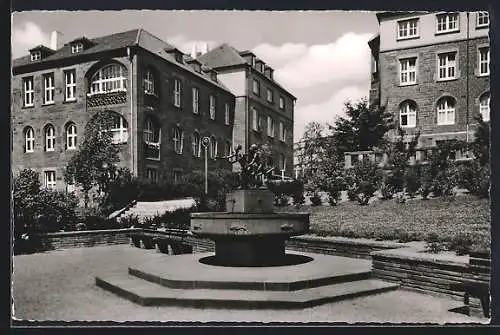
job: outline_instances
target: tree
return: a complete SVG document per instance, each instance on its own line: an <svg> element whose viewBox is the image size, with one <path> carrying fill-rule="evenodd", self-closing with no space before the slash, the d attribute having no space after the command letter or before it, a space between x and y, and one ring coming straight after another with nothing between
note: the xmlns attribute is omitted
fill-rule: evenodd
<svg viewBox="0 0 500 335"><path fill-rule="evenodd" d="M489 123L484 121L480 114L474 117L478 124L474 135L474 140L470 146L476 160L483 166L489 163L490 157L490 127Z"/></svg>
<svg viewBox="0 0 500 335"><path fill-rule="evenodd" d="M114 119L114 114L107 112L99 112L86 124L83 140L79 147L77 152L72 156L67 166L65 173L65 181L69 183L74 183L83 190L85 206L87 208L90 198L89 192L95 187L100 195L107 190L112 182L117 171L116 163L119 161L118 153L118 149L112 142L112 134L110 130L113 125Z"/></svg>

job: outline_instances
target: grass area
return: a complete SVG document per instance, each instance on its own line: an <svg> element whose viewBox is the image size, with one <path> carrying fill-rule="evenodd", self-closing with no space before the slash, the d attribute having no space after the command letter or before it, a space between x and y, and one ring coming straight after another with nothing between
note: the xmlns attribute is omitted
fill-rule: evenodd
<svg viewBox="0 0 500 335"><path fill-rule="evenodd" d="M488 199L481 199L468 195L461 195L453 198L412 199L404 203L398 203L394 200L375 201L366 206L361 206L356 202L343 202L334 207L326 206L303 206L298 209L294 208L289 210L298 211L310 211L311 232L321 236L338 236L358 238L372 238L380 240L417 241L429 240L429 234L443 242L456 242L461 239L471 239L476 249L489 249L491 239L490 230L491 225L490 210L490 204Z"/></svg>

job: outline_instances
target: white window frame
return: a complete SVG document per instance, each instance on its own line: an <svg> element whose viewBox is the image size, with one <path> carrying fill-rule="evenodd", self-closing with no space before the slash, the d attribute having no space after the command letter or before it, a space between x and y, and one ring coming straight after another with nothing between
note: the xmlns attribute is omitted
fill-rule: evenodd
<svg viewBox="0 0 500 335"><path fill-rule="evenodd" d="M24 96L24 105L25 107L29 107L34 106L34 81L33 77L25 77L27 78L23 78Z"/></svg>
<svg viewBox="0 0 500 335"><path fill-rule="evenodd" d="M267 101L271 103L274 101L273 92L271 89L267 88L266 95Z"/></svg>
<svg viewBox="0 0 500 335"><path fill-rule="evenodd" d="M43 74L44 92L44 97L43 101L44 105L51 104L55 103L54 102L55 87L54 80L54 73Z"/></svg>
<svg viewBox="0 0 500 335"><path fill-rule="evenodd" d="M49 189L54 190L56 187L56 171L54 170L47 170L45 171L44 172L44 185L46 189Z"/></svg>
<svg viewBox="0 0 500 335"><path fill-rule="evenodd" d="M83 43L79 42L81 43L75 43L71 45L71 53L78 53L82 51L83 49Z"/></svg>
<svg viewBox="0 0 500 335"><path fill-rule="evenodd" d="M456 103L451 97L446 97L439 100L437 104L437 125L451 125L455 124L455 117ZM451 101L454 104L450 104Z"/></svg>
<svg viewBox="0 0 500 335"><path fill-rule="evenodd" d="M148 67L144 73L143 81L144 89L144 93L150 95L156 95L155 85L155 81L153 71L150 69Z"/></svg>
<svg viewBox="0 0 500 335"><path fill-rule="evenodd" d="M283 97L281 95L279 98L279 108L283 110L285 109L285 102Z"/></svg>
<svg viewBox="0 0 500 335"><path fill-rule="evenodd" d="M192 90L192 102L193 114L199 114L199 90L197 87L193 87Z"/></svg>
<svg viewBox="0 0 500 335"><path fill-rule="evenodd" d="M225 125L230 125L230 107L229 103L225 103L225 112L224 116L225 115L224 119L225 121Z"/></svg>
<svg viewBox="0 0 500 335"><path fill-rule="evenodd" d="M55 149L55 130L54 126L50 125L47 125L44 129L45 147L45 151L47 152L54 151Z"/></svg>
<svg viewBox="0 0 500 335"><path fill-rule="evenodd" d="M436 17L436 33L440 34L441 33L459 32L460 28L459 24L460 18L459 13L443 13L441 14L437 14ZM454 22L454 26L450 27L450 26Z"/></svg>
<svg viewBox="0 0 500 335"><path fill-rule="evenodd" d="M127 91L127 78L125 75L125 67L120 64L113 63L105 66L96 71L91 78L90 85L90 95L99 94L122 91Z"/></svg>
<svg viewBox="0 0 500 335"><path fill-rule="evenodd" d="M174 79L174 106L177 107L181 107L181 92L182 88L181 85L181 81L178 79Z"/></svg>
<svg viewBox="0 0 500 335"><path fill-rule="evenodd" d="M275 127L274 124L274 120L271 116L267 116L267 135L274 138Z"/></svg>
<svg viewBox="0 0 500 335"><path fill-rule="evenodd" d="M65 101L75 101L76 99L76 70L73 69L71 70L64 71L65 79Z"/></svg>
<svg viewBox="0 0 500 335"><path fill-rule="evenodd" d="M489 13L486 11L478 11L476 14L476 27L479 28L484 27L488 27L489 25ZM487 22L484 22L485 20ZM481 22L482 20L483 22Z"/></svg>
<svg viewBox="0 0 500 335"><path fill-rule="evenodd" d="M407 58L403 58L399 60L400 76L400 85L411 85L416 84L417 80L417 57L409 57ZM413 65L411 64L412 62L413 60Z"/></svg>
<svg viewBox="0 0 500 335"><path fill-rule="evenodd" d="M416 108L415 104L409 101L406 101L401 104L400 109L400 126L403 128L412 128L416 127L416 117L417 115ZM406 125L403 124L402 119L403 121L403 116L406 116Z"/></svg>
<svg viewBox="0 0 500 335"><path fill-rule="evenodd" d="M490 95L491 94L487 93L481 96L479 100L479 111L482 116L484 122L485 121L489 121L490 119Z"/></svg>
<svg viewBox="0 0 500 335"><path fill-rule="evenodd" d="M31 53L31 61L36 61L41 59L41 51L35 51Z"/></svg>
<svg viewBox="0 0 500 335"><path fill-rule="evenodd" d="M258 130L258 112L256 108L254 107L251 108L252 112L252 129L256 131Z"/></svg>
<svg viewBox="0 0 500 335"><path fill-rule="evenodd" d="M183 151L183 142L184 134L181 128L179 127L174 127L172 136L174 147L174 152L180 155Z"/></svg>
<svg viewBox="0 0 500 335"><path fill-rule="evenodd" d="M114 120L113 121L113 125L110 130L110 131L112 135L112 143L115 144L120 144L127 143L128 139L128 124L126 120L121 115L117 114L116 114L114 115L113 116Z"/></svg>
<svg viewBox="0 0 500 335"><path fill-rule="evenodd" d="M35 140L34 133L34 129L31 127L29 127L25 129L25 135L24 133L25 139L25 152L28 153L34 152Z"/></svg>
<svg viewBox="0 0 500 335"><path fill-rule="evenodd" d="M280 171L285 171L286 169L286 158L285 154L281 153L279 155L279 161Z"/></svg>
<svg viewBox="0 0 500 335"><path fill-rule="evenodd" d="M488 47L480 47L478 50L478 59L479 63L478 66L479 76L488 76L490 73L490 48ZM486 70L487 71L483 72L483 65Z"/></svg>
<svg viewBox="0 0 500 335"><path fill-rule="evenodd" d="M212 159L216 159L218 154L218 142L215 136L213 134L210 138L210 158Z"/></svg>
<svg viewBox="0 0 500 335"><path fill-rule="evenodd" d="M286 140L286 128L283 121L280 121L279 125L280 135L280 141L285 142Z"/></svg>
<svg viewBox="0 0 500 335"><path fill-rule="evenodd" d="M209 115L211 120L215 120L216 116L216 100L214 95L210 95L209 98Z"/></svg>
<svg viewBox="0 0 500 335"><path fill-rule="evenodd" d="M156 125L150 117L146 121L146 125L143 131L144 142L149 145L155 145L159 146L159 145L161 141L161 128ZM158 138L157 138L156 142L155 140L156 134Z"/></svg>
<svg viewBox="0 0 500 335"><path fill-rule="evenodd" d="M66 149L69 150L75 150L77 147L77 129L75 123L71 123L66 126Z"/></svg>
<svg viewBox="0 0 500 335"><path fill-rule="evenodd" d="M193 133L192 144L192 148L193 156L198 158L201 157L201 138L200 134L196 131Z"/></svg>
<svg viewBox="0 0 500 335"><path fill-rule="evenodd" d="M457 59L458 57L457 52L447 52L438 54L438 69L437 74L438 80L452 80L457 78ZM453 60L449 59L453 54ZM453 75L450 75L450 72L453 72ZM441 75L444 73L444 76Z"/></svg>
<svg viewBox="0 0 500 335"><path fill-rule="evenodd" d="M253 79L252 86L252 90L254 94L259 95L260 95L260 83L257 81L259 80Z"/></svg>
<svg viewBox="0 0 500 335"><path fill-rule="evenodd" d="M408 19L397 21L397 39L400 40L415 38L419 38L419 19L417 18L410 18L412 19ZM411 25L414 23L414 26Z"/></svg>

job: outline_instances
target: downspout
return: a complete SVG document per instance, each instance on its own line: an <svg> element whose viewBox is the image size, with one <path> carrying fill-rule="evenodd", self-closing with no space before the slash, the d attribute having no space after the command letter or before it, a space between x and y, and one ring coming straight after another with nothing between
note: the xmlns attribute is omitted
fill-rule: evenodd
<svg viewBox="0 0 500 335"><path fill-rule="evenodd" d="M467 25L466 50L467 54L466 57L466 143L470 142L469 141L469 12L466 12L467 20Z"/></svg>
<svg viewBox="0 0 500 335"><path fill-rule="evenodd" d="M251 92L251 85L252 83L249 84L250 75L252 70L250 66L247 66L248 76L247 75L246 85L246 89L245 110L245 140L244 153L248 152L249 145L248 140L249 142L249 112L250 114L249 105L249 99Z"/></svg>
<svg viewBox="0 0 500 335"><path fill-rule="evenodd" d="M129 83L130 97L130 131L129 135L130 139L130 144L131 166L131 172L133 176L137 176L137 172L135 169L135 160L134 141L135 137L134 136L134 117L133 108L134 104L133 93L134 92L133 87L133 73L134 69L133 64L133 54L129 45L127 48L127 55L130 62L129 80L130 84Z"/></svg>

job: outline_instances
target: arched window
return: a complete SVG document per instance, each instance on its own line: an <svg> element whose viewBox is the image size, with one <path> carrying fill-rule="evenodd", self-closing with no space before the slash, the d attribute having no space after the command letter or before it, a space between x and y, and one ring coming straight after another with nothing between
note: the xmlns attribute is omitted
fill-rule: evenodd
<svg viewBox="0 0 500 335"><path fill-rule="evenodd" d="M143 78L144 92L147 94L155 95L156 93L156 89L154 72L151 68L147 68L144 74Z"/></svg>
<svg viewBox="0 0 500 335"><path fill-rule="evenodd" d="M110 64L98 70L91 78L91 82L90 89L91 94L101 93L105 93L119 91L126 91L127 87L127 82L126 71L123 65L117 64Z"/></svg>
<svg viewBox="0 0 500 335"><path fill-rule="evenodd" d="M34 131L32 127L27 127L24 132L25 142L25 152L34 152L35 139L34 136Z"/></svg>
<svg viewBox="0 0 500 335"><path fill-rule="evenodd" d="M218 144L216 139L215 136L212 135L210 139L210 156L213 160L214 159L217 157L217 144Z"/></svg>
<svg viewBox="0 0 500 335"><path fill-rule="evenodd" d="M76 149L77 141L77 129L75 124L73 123L68 123L66 127L66 149L68 150L72 150Z"/></svg>
<svg viewBox="0 0 500 335"><path fill-rule="evenodd" d="M178 127L174 127L173 132L174 151L179 154L182 154L183 148L183 134L182 130Z"/></svg>
<svg viewBox="0 0 500 335"><path fill-rule="evenodd" d="M232 151L232 146L230 141L226 141L225 146L225 156L227 157L231 155Z"/></svg>
<svg viewBox="0 0 500 335"><path fill-rule="evenodd" d="M192 148L194 157L200 157L201 155L201 145L200 136L198 132L194 132L193 135Z"/></svg>
<svg viewBox="0 0 500 335"><path fill-rule="evenodd" d="M404 101L400 106L400 126L404 128L406 127L410 128L411 127L415 127L416 125L416 103L412 101Z"/></svg>
<svg viewBox="0 0 500 335"><path fill-rule="evenodd" d="M54 151L55 143L55 130L53 126L51 125L47 125L44 130L45 144L45 151Z"/></svg>
<svg viewBox="0 0 500 335"><path fill-rule="evenodd" d="M480 98L479 111L483 119L483 121L489 121L490 119L490 93L484 93Z"/></svg>
<svg viewBox="0 0 500 335"><path fill-rule="evenodd" d="M113 144L117 144L126 143L128 139L128 124L126 120L120 115L116 113L113 113L113 125L110 130L112 134L112 142Z"/></svg>
<svg viewBox="0 0 500 335"><path fill-rule="evenodd" d="M438 101L437 106L437 125L449 125L455 123L455 100L451 97L443 97Z"/></svg>
<svg viewBox="0 0 500 335"><path fill-rule="evenodd" d="M146 121L144 130L143 131L144 136L144 140L146 144L159 144L160 142L160 134L161 130L159 126L150 118L149 117Z"/></svg>

